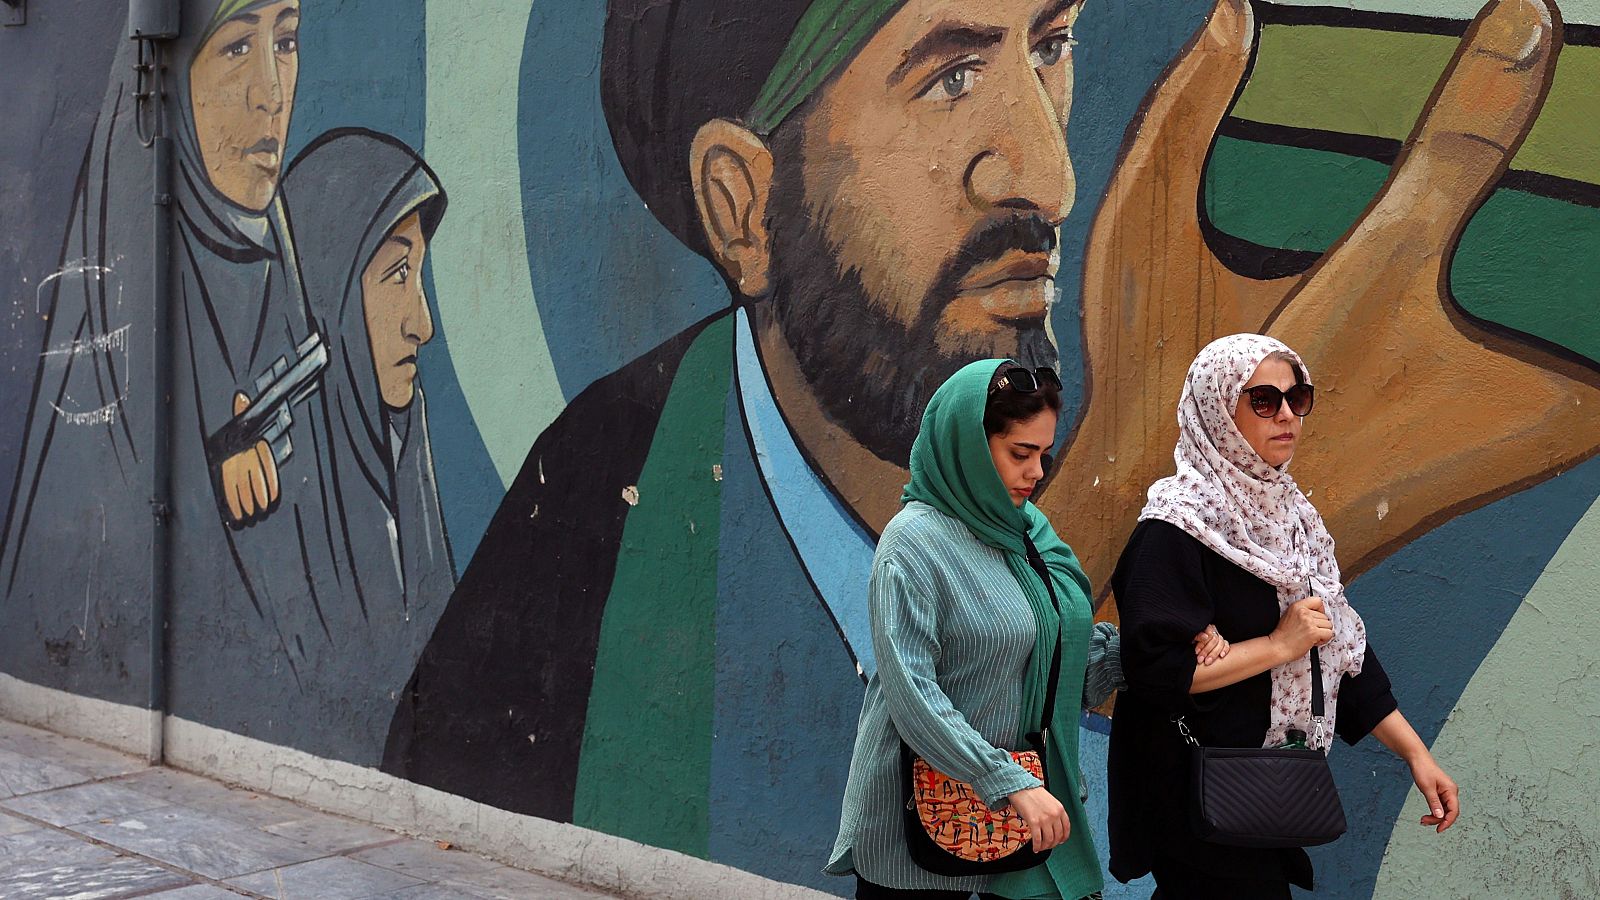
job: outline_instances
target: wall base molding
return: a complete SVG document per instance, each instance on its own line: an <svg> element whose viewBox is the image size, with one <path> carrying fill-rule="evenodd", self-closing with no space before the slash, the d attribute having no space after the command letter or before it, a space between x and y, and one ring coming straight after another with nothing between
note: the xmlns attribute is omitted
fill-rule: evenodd
<svg viewBox="0 0 1600 900"><path fill-rule="evenodd" d="M163 719L164 752L167 765L330 812L432 840L446 840L463 849L554 878L627 894L667 900L815 900L833 895L760 877L742 870L571 825L508 812L352 764L326 759L172 716ZM90 698L34 684L0 673L0 716L145 757L152 743L149 710Z"/></svg>

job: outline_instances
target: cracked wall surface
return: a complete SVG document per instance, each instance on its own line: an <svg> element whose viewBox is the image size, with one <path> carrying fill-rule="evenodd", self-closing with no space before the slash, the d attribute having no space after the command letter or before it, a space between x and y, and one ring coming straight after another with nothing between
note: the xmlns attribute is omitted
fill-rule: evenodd
<svg viewBox="0 0 1600 900"><path fill-rule="evenodd" d="M175 193L154 205L149 110L120 4L39 0L0 40L14 83L0 105L0 712L145 753L160 742L180 765L610 887L631 879L685 896L848 894L849 882L820 873L835 836L864 684L877 672L865 596L877 535L898 508L919 413L941 376L975 357L1055 365L1064 383L1051 482L1034 498L1087 567L1104 621L1118 616L1104 586L1152 481L1170 471L1178 385L1197 348L1221 333L1268 330L1301 351L1319 388L1292 470L1336 538L1350 590L1407 716L1463 788L1468 818L1442 838L1412 824L1418 799L1404 767L1373 740L1333 754L1351 833L1313 854L1322 896L1595 896L1600 665L1586 604L1600 559L1600 315L1600 8L1595 0L1293 0L985 0L770 0L184 0L181 35L163 48ZM956 11L992 25L1006 52L900 72L919 36ZM1109 720L1102 709L1079 718L1091 830L1103 835ZM161 317L151 231L173 229L172 317ZM823 19L846 8L876 16L859 29ZM1149 879L1107 887L1106 897L1147 897ZM163 627L151 628L161 572L170 577Z"/></svg>

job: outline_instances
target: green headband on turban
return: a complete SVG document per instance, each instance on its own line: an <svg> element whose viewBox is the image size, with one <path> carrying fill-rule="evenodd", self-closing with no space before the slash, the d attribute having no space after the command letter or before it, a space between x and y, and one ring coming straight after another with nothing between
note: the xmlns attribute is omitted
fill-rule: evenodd
<svg viewBox="0 0 1600 900"><path fill-rule="evenodd" d="M864 44L902 0L817 0L804 13L746 118L748 126L759 134L768 135L796 108Z"/></svg>

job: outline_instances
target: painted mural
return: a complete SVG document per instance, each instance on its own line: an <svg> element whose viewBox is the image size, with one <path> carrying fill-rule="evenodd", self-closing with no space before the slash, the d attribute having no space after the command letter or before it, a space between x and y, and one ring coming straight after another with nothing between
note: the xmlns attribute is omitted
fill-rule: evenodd
<svg viewBox="0 0 1600 900"><path fill-rule="evenodd" d="M896 510L922 405L945 376L977 356L1059 366L1070 403L1042 505L1103 586L1151 482L1171 470L1172 404L1193 353L1217 335L1262 330L1296 347L1319 373L1317 414L1294 472L1327 519L1360 608L1413 724L1462 783L1466 815L1444 840L1422 840L1400 763L1365 746L1336 756L1353 829L1315 856L1323 893L1343 897L1599 892L1600 811L1581 786L1600 770L1590 595L1600 492L1600 109L1600 6L1590 0L1361 2L1356 9L1245 0L783 0L614 0L591 4L208 0L184 3L183 36L166 48L167 114L152 119L119 21L90 34L49 16L0 37L56 69L55 112L0 97L22 137L0 136L0 195L27 226L0 239L8 330L0 331L0 670L28 681L137 705L148 681L153 469L171 454L173 553L168 704L171 714L396 776L518 813L575 824L839 894L848 886L819 872L834 834L863 683L875 672L864 601L875 536ZM156 347L149 134L160 126L175 141L171 347ZM1107 708L1081 720L1091 814L1102 824ZM82 42L95 63L56 60L65 41ZM1148 896L1149 885L1111 885L1106 896ZM171 403L154 395L164 351Z"/></svg>

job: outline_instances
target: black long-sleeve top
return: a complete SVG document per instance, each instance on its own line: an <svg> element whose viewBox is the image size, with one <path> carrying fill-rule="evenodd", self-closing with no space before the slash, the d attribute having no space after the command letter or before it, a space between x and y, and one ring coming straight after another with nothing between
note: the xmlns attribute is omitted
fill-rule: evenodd
<svg viewBox="0 0 1600 900"><path fill-rule="evenodd" d="M1183 866L1221 877L1283 879L1308 889L1313 881L1309 858L1303 850L1236 848L1200 841L1189 830L1187 806L1189 752L1172 718L1181 712L1201 745L1231 747L1261 747L1270 723L1270 672L1264 672L1212 692L1189 694L1196 667L1192 638L1211 623L1233 644L1268 635L1281 619L1276 590L1173 525L1152 519L1136 526L1111 580L1121 619L1122 663L1128 687L1116 697L1108 761L1110 872L1124 883L1149 872L1158 853ZM1397 707L1389 680L1369 642L1360 676L1342 678L1337 703L1336 732L1348 743L1355 744Z"/></svg>

